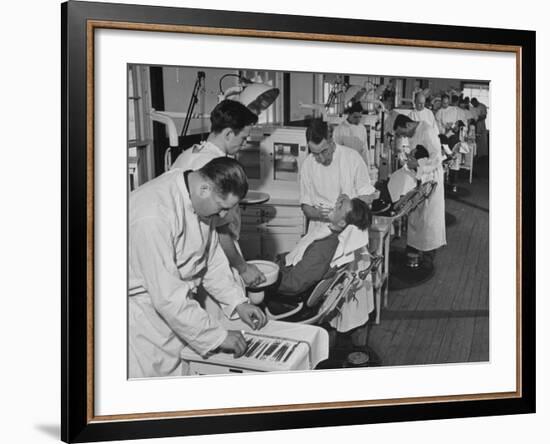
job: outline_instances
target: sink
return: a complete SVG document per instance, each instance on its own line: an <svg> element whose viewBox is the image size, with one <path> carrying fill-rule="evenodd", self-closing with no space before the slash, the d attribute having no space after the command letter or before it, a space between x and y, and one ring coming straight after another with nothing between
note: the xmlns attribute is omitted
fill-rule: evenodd
<svg viewBox="0 0 550 444"><path fill-rule="evenodd" d="M270 195L264 192L249 190L246 196L242 199L240 203L245 205L248 204L248 205L255 204L259 204L267 202L270 198Z"/></svg>

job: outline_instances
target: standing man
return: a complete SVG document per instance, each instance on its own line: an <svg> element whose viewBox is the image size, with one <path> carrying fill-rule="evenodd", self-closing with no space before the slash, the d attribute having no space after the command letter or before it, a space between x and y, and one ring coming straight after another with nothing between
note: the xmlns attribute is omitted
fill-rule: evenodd
<svg viewBox="0 0 550 444"><path fill-rule="evenodd" d="M241 103L233 100L223 100L212 111L210 116L211 124L211 131L206 141L190 148L181 153L172 166L172 169L189 170L195 170L200 168L212 159L229 155L235 155L244 145L252 127L258 120L258 116ZM216 227L222 248L228 259L231 266L236 269L247 286L255 286L265 281L265 275L255 266L246 262L236 244L239 238L240 230L240 212L237 204L224 218L217 218Z"/></svg>
<svg viewBox="0 0 550 444"><path fill-rule="evenodd" d="M423 121L427 123L437 131L439 130L435 117L432 111L426 108L425 109L426 97L422 92L418 92L415 97L414 104L415 102L415 109L410 113L410 118L415 121Z"/></svg>
<svg viewBox="0 0 550 444"><path fill-rule="evenodd" d="M467 97L462 99L461 99L459 103L459 108L461 109L463 117L462 119L467 129L469 126L469 124L472 119L474 119L474 115L469 105L469 98Z"/></svg>
<svg viewBox="0 0 550 444"><path fill-rule="evenodd" d="M448 130L453 128L458 120L460 120L460 113L458 108L454 106L450 106L450 100L448 95L444 94L441 98L441 108L436 112L435 116L439 129L439 134L445 134Z"/></svg>
<svg viewBox="0 0 550 444"><path fill-rule="evenodd" d="M226 257L218 241L218 236L213 224L213 216L223 216L247 194L248 184L244 171L237 161L225 157L213 160L197 171L172 170L148 182L131 193L129 203L129 298L128 311L129 377L178 376L186 373L185 363L180 356L184 347L188 346L202 355L218 350L242 355L246 349L245 339L239 331L227 331L203 309L194 297L200 285L216 300L227 318L239 317L252 328L262 328L266 322L266 317L258 307L248 304L243 290L234 280Z"/></svg>
<svg viewBox="0 0 550 444"><path fill-rule="evenodd" d="M441 144L436 130L425 122L416 122L405 116L398 116L395 122L394 127L396 134L410 138L410 146L415 147L422 145L428 151L429 157L418 161L417 178L423 182L433 180L437 183L435 190L419 207L408 216L407 253L409 265L413 267L418 265L419 257L423 255L432 260L437 249L446 244L444 186L444 178L442 165Z"/></svg>
<svg viewBox="0 0 550 444"><path fill-rule="evenodd" d="M360 102L356 102L346 109L347 118L339 125L335 129L333 135L333 139L336 144L342 145L353 149L358 152L365 162L368 168L369 166L369 158L367 132L365 126L361 122L363 108Z"/></svg>
<svg viewBox="0 0 550 444"><path fill-rule="evenodd" d="M378 193L371 184L366 164L355 150L334 142L329 136L327 123L319 119L314 119L306 131L306 138L310 152L304 161L300 173L300 197L302 210L310 222L308 231L329 222L328 216L339 196L344 193L350 198L358 197L369 204L376 198Z"/></svg>
<svg viewBox="0 0 550 444"><path fill-rule="evenodd" d="M477 156L485 156L489 155L489 146L487 134L486 120L487 116L487 108L485 104L479 102L477 98L472 98L471 102L472 106L472 110L473 116L476 121L477 145Z"/></svg>
<svg viewBox="0 0 550 444"><path fill-rule="evenodd" d="M310 153L303 162L300 174L300 199L302 210L309 220L308 233L312 235L330 228L331 216L338 206L343 194L348 199L358 198L369 205L379 194L371 184L366 164L355 150L335 143L330 137L327 123L319 119L314 119L306 131L306 139ZM361 292L362 296L344 305L339 316L331 321L331 325L339 331L344 332L353 330L352 341L358 345L364 344L367 330L366 323L370 307L369 302L372 298L372 287L364 286ZM365 236L368 243L368 233L366 229L359 237Z"/></svg>

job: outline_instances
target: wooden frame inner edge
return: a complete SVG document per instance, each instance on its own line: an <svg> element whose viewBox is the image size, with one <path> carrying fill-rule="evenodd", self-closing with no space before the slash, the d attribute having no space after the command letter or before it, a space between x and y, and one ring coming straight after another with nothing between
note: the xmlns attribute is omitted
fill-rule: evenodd
<svg viewBox="0 0 550 444"><path fill-rule="evenodd" d="M522 396L522 336L521 332L522 316L522 264L521 260L522 248L521 233L522 225L522 161L521 154L522 132L522 75L522 47L518 45L509 45L372 37L257 30L179 25L136 23L118 21L88 20L86 29L87 37L87 70L87 122L86 126L87 142L86 152L87 162L87 323L87 423L142 419L181 418L243 414L251 414L344 408L355 408L373 406L402 405L421 402L430 403L519 398ZM506 52L514 52L516 57L516 267L516 391L499 393L407 398L380 400L351 401L230 408L95 416L94 410L94 237L94 32L96 28L143 31L168 32L230 36L289 39L404 46Z"/></svg>

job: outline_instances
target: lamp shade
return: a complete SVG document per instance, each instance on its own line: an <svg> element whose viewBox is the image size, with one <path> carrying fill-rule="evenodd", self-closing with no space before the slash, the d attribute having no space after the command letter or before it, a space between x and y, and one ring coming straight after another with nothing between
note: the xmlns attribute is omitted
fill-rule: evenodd
<svg viewBox="0 0 550 444"><path fill-rule="evenodd" d="M366 92L365 88L357 85L350 85L346 90L344 96L344 103L346 107L350 104L357 102L361 102Z"/></svg>
<svg viewBox="0 0 550 444"><path fill-rule="evenodd" d="M235 99L239 101L249 108L253 112L259 115L264 110L268 108L273 103L280 93L279 89L271 86L260 83L251 83L244 86L243 90L240 93Z"/></svg>

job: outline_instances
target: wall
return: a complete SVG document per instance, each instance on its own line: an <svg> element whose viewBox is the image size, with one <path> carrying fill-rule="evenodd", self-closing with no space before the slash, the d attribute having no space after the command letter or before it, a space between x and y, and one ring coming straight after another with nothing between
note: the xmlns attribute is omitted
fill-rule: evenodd
<svg viewBox="0 0 550 444"><path fill-rule="evenodd" d="M218 102L218 95L220 91L219 82L222 76L226 74L237 74L238 70L219 69L195 67L163 67L164 98L165 100L165 111L176 112L187 112L193 90L197 77L198 71L205 71L204 86L205 92L203 101L201 94L192 114L209 114ZM188 134L192 134L209 132L210 128L210 122L208 117L203 119L192 119L189 125ZM222 85L224 91L229 87L237 85L237 78L232 76L224 78ZM183 125L183 119L179 119L175 121L179 134Z"/></svg>
<svg viewBox="0 0 550 444"><path fill-rule="evenodd" d="M314 75L310 73L290 73L290 98L291 96L290 105L290 120L293 121L302 120L313 113L311 109L304 109L300 107L300 103L309 104L313 104L314 98Z"/></svg>

